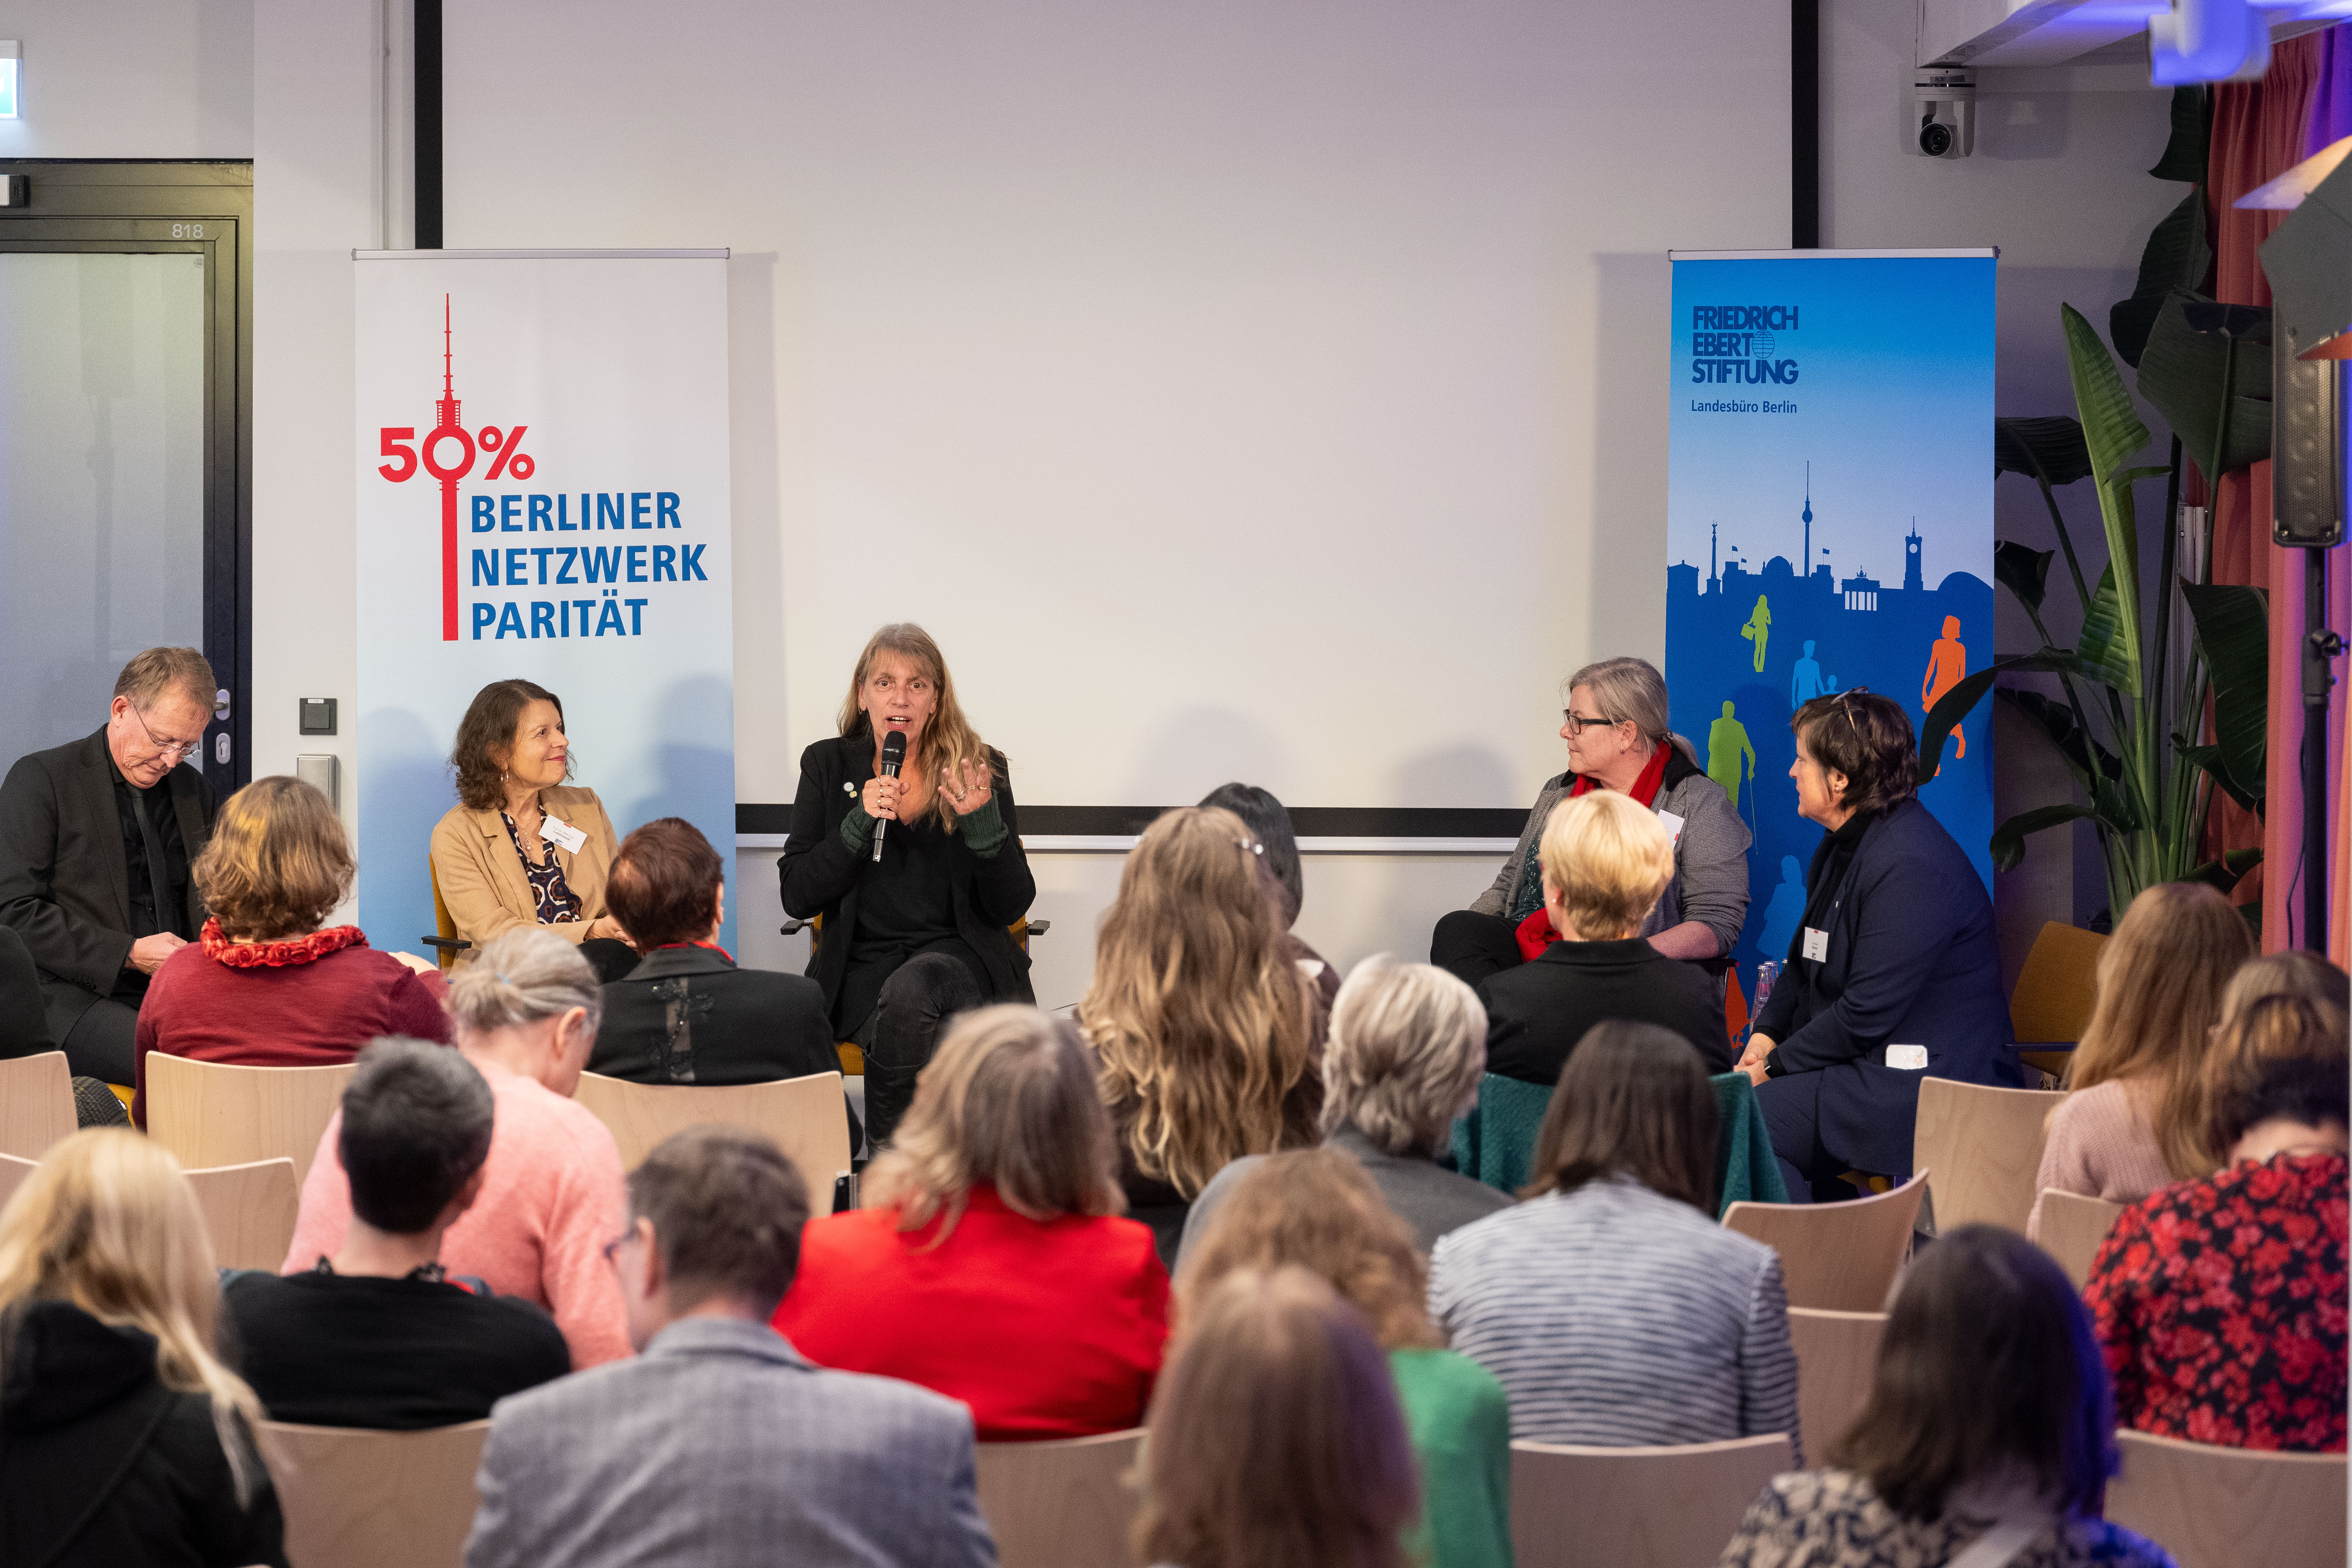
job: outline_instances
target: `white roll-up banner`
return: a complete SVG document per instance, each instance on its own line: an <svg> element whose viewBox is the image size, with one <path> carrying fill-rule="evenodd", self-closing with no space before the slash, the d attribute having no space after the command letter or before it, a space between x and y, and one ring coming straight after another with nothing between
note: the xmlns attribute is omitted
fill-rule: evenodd
<svg viewBox="0 0 2352 1568"><path fill-rule="evenodd" d="M428 857L431 830L456 801L449 757L459 721L478 689L500 679L533 680L562 701L575 784L595 789L620 835L662 816L688 819L730 860L734 830L726 252L362 252L355 255L359 611L356 805L360 921L376 947L415 951L435 922Z"/></svg>

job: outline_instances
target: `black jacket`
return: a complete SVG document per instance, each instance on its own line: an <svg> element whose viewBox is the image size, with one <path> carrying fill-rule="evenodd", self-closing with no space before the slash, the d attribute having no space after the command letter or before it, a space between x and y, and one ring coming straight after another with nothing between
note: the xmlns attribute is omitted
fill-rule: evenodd
<svg viewBox="0 0 2352 1568"><path fill-rule="evenodd" d="M736 966L722 952L698 944L658 948L644 957L625 978L604 985L604 1010L587 1070L636 1083L725 1086L769 1082L840 1069L839 1058L819 987L809 978Z"/></svg>
<svg viewBox="0 0 2352 1568"><path fill-rule="evenodd" d="M862 727L847 735L816 742L804 751L789 838L779 863L782 907L798 919L823 915L825 933L816 943L807 973L821 987L828 1017L839 992L856 925L858 885L874 863L845 847L838 832L850 806L858 803L864 784L874 775L872 735ZM1035 885L1020 842L1017 812L1003 758L992 751L993 796L1008 837L994 857L984 858L964 847L961 833L951 837L956 865L953 891L958 934L980 957L991 978L990 1001L1034 1003L1027 956L1013 942L1008 928L1024 916L1034 898Z"/></svg>
<svg viewBox="0 0 2352 1568"><path fill-rule="evenodd" d="M21 938L10 928L0 924L0 1059L43 1054L58 1048L48 1029L38 973Z"/></svg>
<svg viewBox="0 0 2352 1568"><path fill-rule="evenodd" d="M49 1036L61 1043L87 1009L118 984L131 946L129 873L103 727L83 740L19 758L0 784L0 922L17 931L39 970ZM208 840L216 804L199 770L182 763L166 775L182 842L191 865ZM191 879L186 897L189 931L200 930L205 913Z"/></svg>
<svg viewBox="0 0 2352 1568"><path fill-rule="evenodd" d="M1535 960L1488 976L1476 989L1488 1013L1487 1071L1529 1082L1555 1084L1571 1050L1591 1026L1611 1018L1656 1024L1687 1039L1700 1051L1710 1073L1727 1072L1736 1062L1714 984L1702 967L1663 955L1643 938L1618 941L1556 942Z"/></svg>
<svg viewBox="0 0 2352 1568"><path fill-rule="evenodd" d="M260 1563L284 1568L281 1512L268 1478L247 1441L251 1501L240 1508L208 1394L172 1392L156 1376L156 1341L139 1329L109 1327L67 1301L49 1300L12 1310L5 1380L0 1380L0 1563L19 1568L234 1568Z"/></svg>

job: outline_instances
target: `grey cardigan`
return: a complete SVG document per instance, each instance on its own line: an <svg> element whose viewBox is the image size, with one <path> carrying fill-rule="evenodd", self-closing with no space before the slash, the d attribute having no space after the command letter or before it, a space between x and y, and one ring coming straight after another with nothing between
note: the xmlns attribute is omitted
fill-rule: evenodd
<svg viewBox="0 0 2352 1568"><path fill-rule="evenodd" d="M1717 934L1722 958L1732 952L1743 928L1749 900L1747 853L1754 837L1720 784L1687 763L1678 742L1654 808L1683 818L1684 827L1675 847L1675 876L1637 935L1646 938L1687 921L1698 921ZM1472 911L1501 917L1509 914L1509 902L1553 807L1566 795L1574 775L1564 772L1545 783L1516 847L1493 882L1470 906Z"/></svg>

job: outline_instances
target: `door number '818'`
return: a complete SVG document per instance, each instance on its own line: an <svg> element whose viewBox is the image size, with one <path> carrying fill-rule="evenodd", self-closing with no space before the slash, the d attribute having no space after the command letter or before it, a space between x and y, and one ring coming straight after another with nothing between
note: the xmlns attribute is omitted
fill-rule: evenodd
<svg viewBox="0 0 2352 1568"><path fill-rule="evenodd" d="M205 237L205 226L200 223L173 223L172 227L172 237L175 239L200 239Z"/></svg>

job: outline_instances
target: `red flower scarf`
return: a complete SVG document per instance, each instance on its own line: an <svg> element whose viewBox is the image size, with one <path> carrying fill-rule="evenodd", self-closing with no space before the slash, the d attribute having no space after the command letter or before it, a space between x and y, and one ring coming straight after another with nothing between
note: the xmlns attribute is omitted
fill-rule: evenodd
<svg viewBox="0 0 2352 1568"><path fill-rule="evenodd" d="M1514 936L1524 961L1533 961L1561 936L1552 928L1548 910L1540 906L1517 926ZM1671 741L1659 743L1627 794L1645 809L1654 806L1672 745ZM1601 787L1590 774L1579 774L1567 794L1573 798ZM1537 843L1530 845L1529 854L1539 853L1540 830Z"/></svg>
<svg viewBox="0 0 2352 1568"><path fill-rule="evenodd" d="M299 938L252 942L234 942L224 936L216 917L208 918L198 937L205 955L226 965L238 968L283 967L310 963L322 956L345 948L367 945L367 939L357 925L325 928Z"/></svg>

